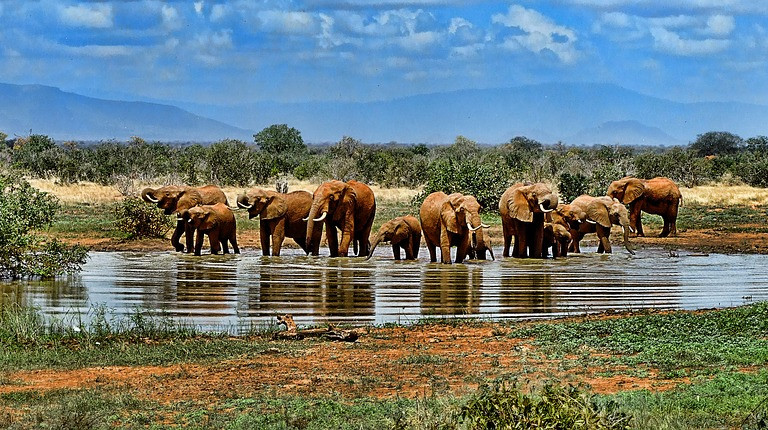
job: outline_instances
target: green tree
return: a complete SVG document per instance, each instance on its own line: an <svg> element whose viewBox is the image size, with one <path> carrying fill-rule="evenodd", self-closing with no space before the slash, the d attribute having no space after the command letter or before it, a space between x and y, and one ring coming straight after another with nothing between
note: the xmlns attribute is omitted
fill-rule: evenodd
<svg viewBox="0 0 768 430"><path fill-rule="evenodd" d="M259 149L265 153L270 155L276 168L279 173L290 173L300 164L307 153L307 147L302 138L300 131L285 124L272 125L253 135L255 143Z"/></svg>
<svg viewBox="0 0 768 430"><path fill-rule="evenodd" d="M44 240L33 232L50 226L59 207L57 199L51 195L33 188L17 174L6 172L0 172L0 278L41 277L51 277L61 274L79 271L87 258L87 249L78 245L70 246L65 245L56 240Z"/></svg>
<svg viewBox="0 0 768 430"><path fill-rule="evenodd" d="M690 149L694 150L698 156L703 157L713 155L717 156L736 153L744 144L743 139L737 135L727 132L717 131L713 131L698 135L696 141L690 145Z"/></svg>
<svg viewBox="0 0 768 430"><path fill-rule="evenodd" d="M33 134L25 138L18 138L14 146L13 157L14 166L23 170L36 177L43 178L49 178L57 169L57 164L60 157L58 148L53 139L44 135Z"/></svg>

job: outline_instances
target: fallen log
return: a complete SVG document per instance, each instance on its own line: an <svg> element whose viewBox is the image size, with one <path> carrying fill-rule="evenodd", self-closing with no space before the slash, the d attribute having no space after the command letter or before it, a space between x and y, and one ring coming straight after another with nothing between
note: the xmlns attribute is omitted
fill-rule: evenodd
<svg viewBox="0 0 768 430"><path fill-rule="evenodd" d="M310 337L318 337L327 340L353 342L357 340L360 335L354 330L338 330L332 324L325 328L320 328L299 330L293 319L292 314L277 315L277 325L285 325L286 330L275 333L274 338L284 340L298 340Z"/></svg>

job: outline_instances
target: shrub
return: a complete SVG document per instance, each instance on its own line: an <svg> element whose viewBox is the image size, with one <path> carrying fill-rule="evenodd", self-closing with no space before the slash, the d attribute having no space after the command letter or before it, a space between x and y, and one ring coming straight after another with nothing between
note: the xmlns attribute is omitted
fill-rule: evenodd
<svg viewBox="0 0 768 430"><path fill-rule="evenodd" d="M70 273L78 271L87 258L87 249L78 245L68 246L54 240L45 241L33 232L50 226L60 206L58 200L52 195L35 189L17 174L1 171L0 176L0 278L41 277L51 277L64 273Z"/></svg>
<svg viewBox="0 0 768 430"><path fill-rule="evenodd" d="M572 174L565 172L560 175L558 188L561 201L566 202L571 202L577 197L587 192L589 184L587 177L580 173Z"/></svg>
<svg viewBox="0 0 768 430"><path fill-rule="evenodd" d="M631 417L619 411L614 403L599 404L594 396L589 395L572 386L562 387L557 385L549 384L530 395L524 394L518 389L517 384L508 385L503 383L498 383L491 385L486 385L480 388L479 393L472 397L462 409L459 416L467 428L487 429L506 428L597 429L630 429Z"/></svg>
<svg viewBox="0 0 768 430"><path fill-rule="evenodd" d="M141 199L136 197L126 197L121 201L116 203L113 207L113 211L116 221L116 228L120 231L126 234L129 239L150 238L163 238L166 234L173 226L172 218L165 216L162 210L153 205L148 204Z"/></svg>

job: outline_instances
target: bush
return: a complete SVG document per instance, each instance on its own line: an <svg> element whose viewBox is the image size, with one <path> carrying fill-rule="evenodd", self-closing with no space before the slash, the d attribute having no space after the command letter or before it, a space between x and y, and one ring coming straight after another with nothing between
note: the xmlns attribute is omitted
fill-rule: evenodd
<svg viewBox="0 0 768 430"><path fill-rule="evenodd" d="M461 410L460 416L465 426L478 429L515 428L523 429L532 428L567 429L630 429L631 417L619 411L615 404L609 403L602 405L597 402L594 396L589 395L572 386L564 387L548 384L536 392L530 395L523 394L514 383L511 387L503 383L497 383L490 386L486 385L480 388L480 392L471 398Z"/></svg>
<svg viewBox="0 0 768 430"><path fill-rule="evenodd" d="M561 201L566 202L570 202L580 195L587 193L588 187L588 178L580 173L572 174L565 172L560 175L558 188Z"/></svg>
<svg viewBox="0 0 768 430"><path fill-rule="evenodd" d="M126 234L128 239L153 238L163 238L170 229L174 227L172 219L163 214L163 210L145 202L141 199L136 197L126 197L120 202L115 203L113 207L113 211L116 221L116 228L120 231Z"/></svg>
<svg viewBox="0 0 768 430"><path fill-rule="evenodd" d="M87 259L87 249L78 245L68 246L54 240L45 240L31 232L49 227L60 206L57 199L51 195L33 188L17 174L2 171L0 175L0 278L43 277L53 277L60 274L78 272Z"/></svg>

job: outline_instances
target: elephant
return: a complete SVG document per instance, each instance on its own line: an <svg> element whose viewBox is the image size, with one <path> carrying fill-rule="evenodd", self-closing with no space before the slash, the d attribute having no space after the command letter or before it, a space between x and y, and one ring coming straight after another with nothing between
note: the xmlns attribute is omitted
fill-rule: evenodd
<svg viewBox="0 0 768 430"><path fill-rule="evenodd" d="M552 248L552 256L556 258L559 257L566 257L572 237L567 227L557 223L551 223L545 222L543 235L544 249L544 256L547 256L549 248Z"/></svg>
<svg viewBox="0 0 768 430"><path fill-rule="evenodd" d="M214 185L207 185L202 187L172 186L165 186L157 189L147 188L141 191L141 196L144 201L155 204L164 211L165 215L177 214L177 224L171 238L171 243L178 252L184 251L185 247L178 241L183 233L186 238L186 252L192 252L194 230L178 215L184 211L199 205L211 205L219 203L228 204L226 196L220 188Z"/></svg>
<svg viewBox="0 0 768 430"><path fill-rule="evenodd" d="M236 223L234 214L230 208L225 203L218 203L214 205L206 205L196 206L184 211L181 216L197 233L194 254L200 256L204 239L204 235L208 235L212 254L217 254L221 247L224 254L229 254L228 242L232 245L235 255L240 253L237 243L236 236Z"/></svg>
<svg viewBox="0 0 768 430"><path fill-rule="evenodd" d="M636 231L638 236L644 236L641 211L651 214L660 215L665 223L659 237L676 236L676 221L679 206L682 202L682 196L677 185L671 180L665 177L658 177L648 180L644 180L632 177L625 177L611 183L607 190L607 195L629 205L629 217L631 225Z"/></svg>
<svg viewBox="0 0 768 430"><path fill-rule="evenodd" d="M307 217L306 244L308 249L316 256L319 249L319 237L316 232L315 223L325 221L327 240L331 257L348 256L349 247L352 242L356 256L368 256L370 246L369 238L376 210L375 196L369 186L354 180L346 182L332 180L322 184L315 190L311 207ZM341 241L337 235L337 228L341 230ZM322 226L318 229L322 231Z"/></svg>
<svg viewBox="0 0 768 430"><path fill-rule="evenodd" d="M410 214L406 216L398 217L384 223L380 228L373 240L367 259L372 257L375 249L380 242L391 242L395 261L400 259L400 249L402 248L405 253L405 259L409 260L413 260L417 259L422 235L421 227L418 219Z"/></svg>
<svg viewBox="0 0 768 430"><path fill-rule="evenodd" d="M545 215L553 211L558 205L558 196L544 183L517 183L508 188L503 194L499 203L499 209L502 221L504 240L504 257L510 257L510 247L514 237L513 257L524 258L528 257L535 258L545 257L543 246L543 239Z"/></svg>
<svg viewBox="0 0 768 430"><path fill-rule="evenodd" d="M288 193L280 193L256 188L237 196L237 206L248 211L249 219L260 217L260 237L262 252L264 256L270 255L270 235L271 237L271 256L279 256L284 238L288 237L292 239L306 252L311 252L306 243L307 222L304 218L308 215L313 201L312 194L306 191L295 191ZM317 228L312 241L319 246L322 230ZM318 255L318 249L312 250L313 255Z"/></svg>
<svg viewBox="0 0 768 430"><path fill-rule="evenodd" d="M469 256L484 260L488 251L493 258L492 249L486 244L483 229L491 227L481 222L479 214L481 207L474 196L457 193L447 195L442 192L434 192L427 196L420 208L420 220L431 262L437 262L436 249L439 244L441 252L441 262L445 264L451 264L450 251L451 246L457 246L455 262L461 263Z"/></svg>
<svg viewBox="0 0 768 430"><path fill-rule="evenodd" d="M625 247L630 254L635 254L629 243L629 233L632 229L629 218L627 208L617 199L605 196L601 197L594 197L586 195L580 195L569 205L586 214L585 222L579 223L571 232L572 237L571 250L576 253L580 252L579 242L586 233L597 233L599 241L597 253L611 253L610 232L612 224L623 227L623 242Z"/></svg>

